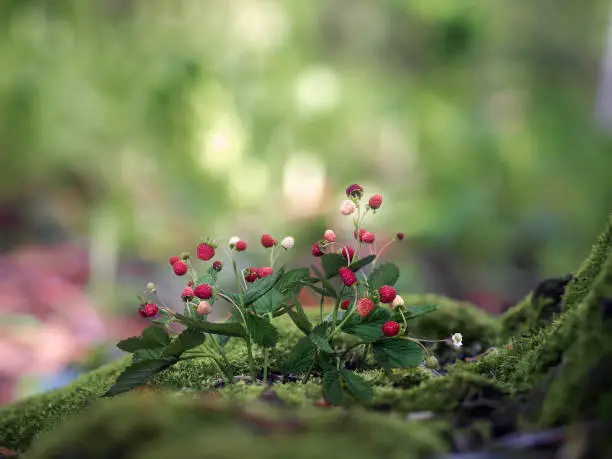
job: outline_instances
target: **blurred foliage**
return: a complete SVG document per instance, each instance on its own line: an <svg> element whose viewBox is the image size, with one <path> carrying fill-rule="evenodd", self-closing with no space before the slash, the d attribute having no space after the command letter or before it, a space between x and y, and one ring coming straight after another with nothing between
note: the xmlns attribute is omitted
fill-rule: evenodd
<svg viewBox="0 0 612 459"><path fill-rule="evenodd" d="M342 187L356 180L385 196L386 206L372 224L374 229L403 230L412 238L411 248L452 259L464 276L461 280L500 291L515 289L513 269L561 274L573 267L606 218L612 202L610 135L597 129L593 113L609 1L590 0L588 8L574 0L509 1L501 0L350 0L297 2L265 0L2 0L0 6L0 205L16 207L28 222L53 218L60 227L88 236L98 254L130 249L161 260L203 236L257 236L265 231L294 234L302 252L328 226L339 224L322 216L335 214ZM415 279L402 279L406 288L432 282L415 274ZM17 244L32 235L20 228L11 242Z"/></svg>

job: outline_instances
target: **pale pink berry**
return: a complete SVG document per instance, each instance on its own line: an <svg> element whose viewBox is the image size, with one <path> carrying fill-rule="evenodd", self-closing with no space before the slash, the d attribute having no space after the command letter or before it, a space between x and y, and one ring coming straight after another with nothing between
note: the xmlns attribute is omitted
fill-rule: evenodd
<svg viewBox="0 0 612 459"><path fill-rule="evenodd" d="M356 209L356 206L354 202L350 200L345 200L341 202L340 209L340 213L343 215L350 215L354 213Z"/></svg>
<svg viewBox="0 0 612 459"><path fill-rule="evenodd" d="M335 242L336 239L336 235L334 231L330 229L327 229L324 234L324 238L327 242L331 243Z"/></svg>
<svg viewBox="0 0 612 459"><path fill-rule="evenodd" d="M207 315L211 313L212 312L212 308L211 304L207 301L202 300L204 301L200 301L196 309L196 313L199 315Z"/></svg>

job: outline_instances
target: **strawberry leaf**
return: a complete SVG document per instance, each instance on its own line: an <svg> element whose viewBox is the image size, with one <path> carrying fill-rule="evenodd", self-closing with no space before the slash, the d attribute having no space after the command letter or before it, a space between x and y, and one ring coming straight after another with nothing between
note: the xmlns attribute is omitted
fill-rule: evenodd
<svg viewBox="0 0 612 459"><path fill-rule="evenodd" d="M291 350L283 366L283 373L286 374L297 372L306 371L315 359L316 349L311 340L307 337L302 337Z"/></svg>
<svg viewBox="0 0 612 459"><path fill-rule="evenodd" d="M180 334L166 347L161 355L163 357L175 356L176 357L180 356L184 352L200 345L205 341L206 335L202 332L195 329L188 328Z"/></svg>
<svg viewBox="0 0 612 459"><path fill-rule="evenodd" d="M252 340L259 345L267 348L275 346L279 338L279 331L271 323L269 319L252 314L246 314L246 319L248 331Z"/></svg>
<svg viewBox="0 0 612 459"><path fill-rule="evenodd" d="M368 282L370 289L374 291L384 285L393 286L397 281L399 277L400 273L398 268L395 264L391 263L384 263L374 268L368 277Z"/></svg>
<svg viewBox="0 0 612 459"><path fill-rule="evenodd" d="M117 395L128 391L143 384L152 378L156 374L167 368L177 362L177 357L171 357L167 358L160 358L152 360L144 360L136 362L129 366L120 374L115 383L104 395L106 397Z"/></svg>
<svg viewBox="0 0 612 459"><path fill-rule="evenodd" d="M377 341L372 345L376 356L381 365L385 368L408 368L418 366L424 360L424 354L422 348L416 343L412 341L399 338L390 338Z"/></svg>
<svg viewBox="0 0 612 459"><path fill-rule="evenodd" d="M349 393L356 399L361 402L369 402L373 397L373 390L371 386L362 378L356 374L343 368L340 372L346 384L346 387Z"/></svg>
<svg viewBox="0 0 612 459"><path fill-rule="evenodd" d="M199 330L203 332L228 336L246 338L247 334L246 330L242 324L235 322L222 322L218 323L205 321L197 319L192 319L176 313L176 317L179 322L185 325L189 328Z"/></svg>
<svg viewBox="0 0 612 459"><path fill-rule="evenodd" d="M343 401L343 392L341 384L340 375L339 371L335 368L330 368L324 372L323 377L323 391L325 400L329 403L333 405L341 405Z"/></svg>

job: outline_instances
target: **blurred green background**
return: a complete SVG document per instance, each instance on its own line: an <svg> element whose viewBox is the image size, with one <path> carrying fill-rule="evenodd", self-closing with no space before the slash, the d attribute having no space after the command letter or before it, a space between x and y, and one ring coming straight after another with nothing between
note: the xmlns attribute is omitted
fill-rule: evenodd
<svg viewBox="0 0 612 459"><path fill-rule="evenodd" d="M121 281L131 275L137 282L171 277L166 262L170 255L193 249L201 237L226 238L239 234L255 248L262 232L297 238L292 263L310 262L309 248L327 227L350 231L350 224L336 211L346 184L363 183L367 194L383 193L385 206L367 225L382 240L401 230L408 239L387 255L404 269L399 284L403 291L434 291L469 299L495 312L520 298L542 277L561 275L574 269L602 227L612 206L610 135L597 124L595 116L610 2L565 0L306 0L0 0L0 249L8 253L29 244L76 242L87 249L90 273L86 288L99 312L134 314L134 286L121 290ZM162 271L121 271L134 260Z"/></svg>

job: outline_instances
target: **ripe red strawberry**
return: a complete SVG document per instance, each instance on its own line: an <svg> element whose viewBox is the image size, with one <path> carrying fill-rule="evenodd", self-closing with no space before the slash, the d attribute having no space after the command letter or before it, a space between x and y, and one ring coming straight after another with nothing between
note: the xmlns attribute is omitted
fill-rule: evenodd
<svg viewBox="0 0 612 459"><path fill-rule="evenodd" d="M263 278L268 276L272 274L274 270L270 267L261 267L256 270L258 278Z"/></svg>
<svg viewBox="0 0 612 459"><path fill-rule="evenodd" d="M350 246L344 246L346 247L342 248L340 252L342 256L346 259L348 263L350 263L354 257L355 253L355 250Z"/></svg>
<svg viewBox="0 0 612 459"><path fill-rule="evenodd" d="M148 317L146 313L145 312L143 307L141 307L138 309L138 313L140 317L144 318Z"/></svg>
<svg viewBox="0 0 612 459"><path fill-rule="evenodd" d="M194 295L201 299L210 299L212 296L213 290L211 286L207 284L201 284L197 286L196 286L194 290Z"/></svg>
<svg viewBox="0 0 612 459"><path fill-rule="evenodd" d="M149 303L144 306L144 312L147 317L152 317L156 315L158 311L158 306L152 303Z"/></svg>
<svg viewBox="0 0 612 459"><path fill-rule="evenodd" d="M184 299L190 299L194 297L194 290L190 287L185 287L182 292L181 297Z"/></svg>
<svg viewBox="0 0 612 459"><path fill-rule="evenodd" d="M371 244L374 243L375 239L375 237L374 233L367 231L363 232L360 237L361 241L367 244Z"/></svg>
<svg viewBox="0 0 612 459"><path fill-rule="evenodd" d="M355 273L348 268L346 267L341 267L339 270L339 275L345 285L349 287L353 285L357 282L357 279Z"/></svg>
<svg viewBox="0 0 612 459"><path fill-rule="evenodd" d="M363 188L361 185L357 184L352 184L347 187L346 192L347 197L355 197L359 198L362 196L363 192Z"/></svg>
<svg viewBox="0 0 612 459"><path fill-rule="evenodd" d="M399 241L403 240L404 238L404 233L400 232L399 231L396 235L396 239Z"/></svg>
<svg viewBox="0 0 612 459"><path fill-rule="evenodd" d="M319 241L318 241L314 243L312 247L312 255L316 257L320 257L324 255L320 247L320 245Z"/></svg>
<svg viewBox="0 0 612 459"><path fill-rule="evenodd" d="M368 298L362 298L357 301L356 309L358 314L358 315L362 317L366 317L371 313L375 306L373 302Z"/></svg>
<svg viewBox="0 0 612 459"><path fill-rule="evenodd" d="M213 258L215 254L215 248L213 244L206 242L201 242L197 247L197 257L202 260L207 261Z"/></svg>
<svg viewBox="0 0 612 459"><path fill-rule="evenodd" d="M382 286L378 289L381 303L383 303L388 304L393 302L397 295L396 290L392 287L387 285L383 285L385 286Z"/></svg>
<svg viewBox="0 0 612 459"><path fill-rule="evenodd" d="M212 267L216 272L220 272L223 268L223 264L222 262L217 260L218 261L213 262Z"/></svg>
<svg viewBox="0 0 612 459"><path fill-rule="evenodd" d="M366 231L364 228L360 228L359 231L359 235L360 235L359 239L361 240L363 233L367 232ZM354 233L354 238L357 239L357 231L355 228Z"/></svg>
<svg viewBox="0 0 612 459"><path fill-rule="evenodd" d="M176 262L180 261L180 258L177 256L171 256L169 260L170 265L173 266Z"/></svg>
<svg viewBox="0 0 612 459"><path fill-rule="evenodd" d="M373 210L379 209L382 203L383 199L381 195L380 194L376 194L369 199L369 204L370 208L375 209Z"/></svg>
<svg viewBox="0 0 612 459"><path fill-rule="evenodd" d="M264 248L269 248L273 247L277 244L277 240L272 237L272 236L268 234L264 234L261 238L261 243Z"/></svg>
<svg viewBox="0 0 612 459"><path fill-rule="evenodd" d="M258 279L257 269L254 267L250 267L249 266L248 271L245 275L245 280L250 283L251 283Z"/></svg>
<svg viewBox="0 0 612 459"><path fill-rule="evenodd" d="M247 245L245 241L239 240L235 245L235 250L239 252L245 251L247 249Z"/></svg>
<svg viewBox="0 0 612 459"><path fill-rule="evenodd" d="M388 337L392 337L398 334L400 329L400 325L398 322L392 321L387 321L382 327L382 331L384 335Z"/></svg>
<svg viewBox="0 0 612 459"><path fill-rule="evenodd" d="M351 303L351 300L346 299L342 301L340 305L343 310L347 310Z"/></svg>
<svg viewBox="0 0 612 459"><path fill-rule="evenodd" d="M188 269L187 265L183 262L182 261L178 261L172 265L174 273L178 276L182 276L186 274L188 270Z"/></svg>

